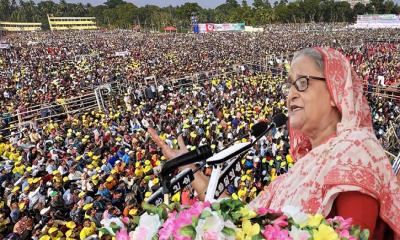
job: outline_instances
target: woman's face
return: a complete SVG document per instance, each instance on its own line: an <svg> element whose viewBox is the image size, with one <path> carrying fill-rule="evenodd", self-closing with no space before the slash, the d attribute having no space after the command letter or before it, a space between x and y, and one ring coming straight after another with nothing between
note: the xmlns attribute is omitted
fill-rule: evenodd
<svg viewBox="0 0 400 240"><path fill-rule="evenodd" d="M326 81L321 80L317 80L310 78L308 82L308 87L305 91L301 92L296 89L293 84L290 89L287 100L287 104L288 110L290 127L299 130L305 134L314 134L325 120L328 122L333 113L335 105L330 96ZM288 81L293 82L301 75L325 78L324 74L317 67L313 59L304 55L296 58L292 63Z"/></svg>

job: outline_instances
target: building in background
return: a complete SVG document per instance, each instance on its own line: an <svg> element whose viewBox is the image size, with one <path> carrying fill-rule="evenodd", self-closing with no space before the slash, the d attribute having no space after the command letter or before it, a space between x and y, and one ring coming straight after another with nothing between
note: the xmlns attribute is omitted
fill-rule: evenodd
<svg viewBox="0 0 400 240"><path fill-rule="evenodd" d="M98 29L95 17L56 17L48 15L49 26L51 31L64 30L96 30Z"/></svg>
<svg viewBox="0 0 400 240"><path fill-rule="evenodd" d="M19 22L10 22L0 21L0 31L9 32L13 32L32 31L40 31L41 29L42 24L41 23L37 23Z"/></svg>

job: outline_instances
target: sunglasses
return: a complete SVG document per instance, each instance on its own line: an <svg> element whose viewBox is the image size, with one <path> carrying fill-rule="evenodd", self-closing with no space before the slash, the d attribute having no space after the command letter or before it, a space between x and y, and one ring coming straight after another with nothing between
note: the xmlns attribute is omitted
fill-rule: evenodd
<svg viewBox="0 0 400 240"><path fill-rule="evenodd" d="M309 84L309 80L311 79L325 81L326 79L327 78L313 76L305 75L299 75L296 80L292 82L293 81L288 80L285 84L285 88L286 88L288 92L290 88L293 84L298 92L303 92L308 88Z"/></svg>

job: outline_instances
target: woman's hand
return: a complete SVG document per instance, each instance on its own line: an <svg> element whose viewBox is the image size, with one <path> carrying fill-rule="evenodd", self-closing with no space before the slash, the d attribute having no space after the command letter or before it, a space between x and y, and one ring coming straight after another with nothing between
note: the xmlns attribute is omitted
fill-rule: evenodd
<svg viewBox="0 0 400 240"><path fill-rule="evenodd" d="M176 158L177 157L187 152L188 152L184 143L182 136L179 136L177 140L178 141L179 149L173 149L171 148L159 137L154 128L149 127L148 130L148 132L153 140L157 145L157 146L161 148L163 154L167 160Z"/></svg>
<svg viewBox="0 0 400 240"><path fill-rule="evenodd" d="M175 158L187 152L188 152L184 143L182 136L179 136L178 139L179 150L176 150L171 148L158 136L154 128L149 127L148 130L149 133L154 142L161 148L163 154L166 158L168 160ZM197 171L194 175L195 179L194 180L191 184L192 184L192 186L198 194L198 196L200 200L204 200L205 196L205 192L208 185L208 177L205 176L201 171ZM194 169L196 165L192 164L187 166L185 166Z"/></svg>

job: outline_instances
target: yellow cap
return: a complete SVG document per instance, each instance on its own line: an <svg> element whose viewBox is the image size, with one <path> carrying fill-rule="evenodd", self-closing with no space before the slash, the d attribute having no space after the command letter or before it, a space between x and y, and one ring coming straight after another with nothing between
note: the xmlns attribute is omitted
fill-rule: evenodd
<svg viewBox="0 0 400 240"><path fill-rule="evenodd" d="M67 177L63 177L63 182L68 182L69 180L70 179L66 176Z"/></svg>
<svg viewBox="0 0 400 240"><path fill-rule="evenodd" d="M97 174L94 175L90 178L93 180L94 180L98 179L99 175Z"/></svg>
<svg viewBox="0 0 400 240"><path fill-rule="evenodd" d="M145 174L146 173L148 172L153 168L151 166L146 166L144 169Z"/></svg>
<svg viewBox="0 0 400 240"><path fill-rule="evenodd" d="M89 203L91 204L86 204L83 206L83 210L87 211L88 210L92 208L93 207L93 203Z"/></svg>
<svg viewBox="0 0 400 240"><path fill-rule="evenodd" d="M28 178L27 182L29 183L27 184L32 184L34 179L32 178Z"/></svg>
<svg viewBox="0 0 400 240"><path fill-rule="evenodd" d="M153 179L153 184L155 185L159 183L159 179L158 178L154 178L156 179Z"/></svg>
<svg viewBox="0 0 400 240"><path fill-rule="evenodd" d="M146 198L150 197L152 193L150 192L146 192L145 194L145 198Z"/></svg>
<svg viewBox="0 0 400 240"><path fill-rule="evenodd" d="M85 196L85 192L81 192L78 194L78 198L79 197L81 198Z"/></svg>
<svg viewBox="0 0 400 240"><path fill-rule="evenodd" d="M151 164L150 160L146 160L145 162L145 166L146 164L147 166Z"/></svg>
<svg viewBox="0 0 400 240"><path fill-rule="evenodd" d="M111 182L113 179L112 175L111 177L110 175L106 180L107 182Z"/></svg>
<svg viewBox="0 0 400 240"><path fill-rule="evenodd" d="M45 235L39 238L41 239L38 240L50 240L51 239L50 236L46 235Z"/></svg>
<svg viewBox="0 0 400 240"><path fill-rule="evenodd" d="M38 178L34 178L33 183L38 183L41 179L39 176Z"/></svg>
<svg viewBox="0 0 400 240"><path fill-rule="evenodd" d="M137 214L138 210L135 208L129 210L129 215L134 216Z"/></svg>
<svg viewBox="0 0 400 240"><path fill-rule="evenodd" d="M70 221L66 223L66 227L70 229L74 229L76 227L76 223L74 221Z"/></svg>
<svg viewBox="0 0 400 240"><path fill-rule="evenodd" d="M59 230L55 227L53 227L49 229L48 232L50 234L57 232Z"/></svg>
<svg viewBox="0 0 400 240"><path fill-rule="evenodd" d="M71 236L73 232L71 228L70 230L68 230L65 234L65 235L67 238Z"/></svg>
<svg viewBox="0 0 400 240"><path fill-rule="evenodd" d="M14 193L20 190L20 188L21 187L17 186L13 188L12 191Z"/></svg>
<svg viewBox="0 0 400 240"><path fill-rule="evenodd" d="M20 210L23 210L24 209L26 205L25 206L25 202L20 203L18 205Z"/></svg>

